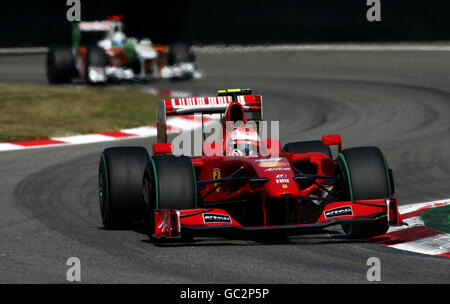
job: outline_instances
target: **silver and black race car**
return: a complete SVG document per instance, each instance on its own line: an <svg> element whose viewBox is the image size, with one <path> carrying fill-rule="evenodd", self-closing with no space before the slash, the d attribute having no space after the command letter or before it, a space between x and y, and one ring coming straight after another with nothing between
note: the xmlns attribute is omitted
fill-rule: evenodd
<svg viewBox="0 0 450 304"><path fill-rule="evenodd" d="M161 78L181 80L200 78L201 74L196 67L194 54L186 43L175 43L169 46L153 44L150 39L143 39L139 41L134 38L128 38L124 33L124 26L120 16L112 16L103 21L82 22L72 23L72 46L59 45L51 46L47 55L47 75L50 83L69 83L74 79L80 78L90 84L100 84L112 81L121 81L125 80L136 81L143 81Z"/></svg>

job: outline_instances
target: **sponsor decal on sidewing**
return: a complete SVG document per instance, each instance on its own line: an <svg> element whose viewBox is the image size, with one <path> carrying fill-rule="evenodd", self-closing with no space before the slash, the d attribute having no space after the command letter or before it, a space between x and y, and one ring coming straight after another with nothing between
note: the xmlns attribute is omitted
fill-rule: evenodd
<svg viewBox="0 0 450 304"><path fill-rule="evenodd" d="M204 223L231 223L231 219L230 216L226 215L218 214L204 213L203 216Z"/></svg>
<svg viewBox="0 0 450 304"><path fill-rule="evenodd" d="M325 211L324 214L324 215L326 219L331 218L343 216L351 216L353 215L352 208L351 206L343 206L345 207L340 207Z"/></svg>

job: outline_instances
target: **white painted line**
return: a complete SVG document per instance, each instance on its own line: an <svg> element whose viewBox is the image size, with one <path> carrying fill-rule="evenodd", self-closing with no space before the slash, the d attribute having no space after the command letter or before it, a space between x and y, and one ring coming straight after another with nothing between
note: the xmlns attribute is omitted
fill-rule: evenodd
<svg viewBox="0 0 450 304"><path fill-rule="evenodd" d="M192 50L197 53L209 54L262 52L300 51L446 51L444 52L450 51L450 44L413 44L387 44L389 43L375 44L364 43L358 44L318 44L300 44L260 45L217 45L193 46Z"/></svg>
<svg viewBox="0 0 450 304"><path fill-rule="evenodd" d="M17 47L13 48L15 47L11 48L0 48L0 55L27 54L41 54L49 52L47 47L27 47L21 48Z"/></svg>
<svg viewBox="0 0 450 304"><path fill-rule="evenodd" d="M25 149L27 147L25 147L18 145L7 143L0 143L0 151L9 151Z"/></svg>
<svg viewBox="0 0 450 304"><path fill-rule="evenodd" d="M51 138L52 140L56 140L65 142L68 144L83 144L108 141L116 139L113 137L97 134L89 134L87 135L78 135L69 137Z"/></svg>
<svg viewBox="0 0 450 304"><path fill-rule="evenodd" d="M446 199L434 201L431 201L427 202L410 204L406 205L399 206L398 209L401 214L404 214L416 211L423 208L430 207L434 207L442 205L450 204L450 198Z"/></svg>
<svg viewBox="0 0 450 304"><path fill-rule="evenodd" d="M433 43L381 43L377 44L371 43L332 43L326 44L322 43L312 44L280 44L276 45L272 44L262 45L196 45L192 46L192 50L197 53L210 54L233 53L262 52L298 51L440 51L446 52L450 50L450 42L444 42L439 44ZM0 48L0 55L19 54L40 54L48 52L48 47L25 47L23 48Z"/></svg>
<svg viewBox="0 0 450 304"><path fill-rule="evenodd" d="M147 127L141 127L128 129L120 130L120 132L131 134L138 137L152 137L157 135L157 130L155 126L149 126Z"/></svg>

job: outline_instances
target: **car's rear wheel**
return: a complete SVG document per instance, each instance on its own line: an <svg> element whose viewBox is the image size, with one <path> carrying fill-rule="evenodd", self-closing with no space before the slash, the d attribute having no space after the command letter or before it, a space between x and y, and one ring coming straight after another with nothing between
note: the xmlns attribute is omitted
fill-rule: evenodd
<svg viewBox="0 0 450 304"><path fill-rule="evenodd" d="M178 157L171 155L158 155L150 158L144 178L144 188L146 203L149 207L147 221L149 226L148 233L150 237L154 234L154 228L153 213L154 209L169 209L180 210L197 208L197 189L195 171L192 162L189 157L183 156Z"/></svg>
<svg viewBox="0 0 450 304"><path fill-rule="evenodd" d="M172 65L180 63L193 62L195 61L195 56L188 45L185 43L178 42L171 45L170 44L168 55L168 65Z"/></svg>
<svg viewBox="0 0 450 304"><path fill-rule="evenodd" d="M390 197L393 193L393 188L392 173L389 169L383 154L377 147L359 147L343 150L337 157L338 171L342 178L342 199L350 201L372 199L381 199ZM384 234L388 229L388 221L384 219L374 223L350 224L343 224L342 227L345 233L351 237L367 237Z"/></svg>
<svg viewBox="0 0 450 304"><path fill-rule="evenodd" d="M148 153L144 147L114 147L105 149L101 155L99 167L99 200L102 219L103 224L106 229L115 229L128 228L135 224L143 223L142 222L146 213L146 207L143 200L142 191L143 185L142 183L145 170L149 157Z"/></svg>
<svg viewBox="0 0 450 304"><path fill-rule="evenodd" d="M322 141L304 141L302 142L295 142L286 144L283 149L284 152L306 153L313 152L317 152L322 153L330 157L331 159L332 155L331 151L329 147L330 146L323 145Z"/></svg>

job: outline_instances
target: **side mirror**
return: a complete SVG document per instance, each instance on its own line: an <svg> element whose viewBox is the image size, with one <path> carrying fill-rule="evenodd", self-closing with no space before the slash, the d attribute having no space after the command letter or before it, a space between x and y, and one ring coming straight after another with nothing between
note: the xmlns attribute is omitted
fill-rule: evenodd
<svg viewBox="0 0 450 304"><path fill-rule="evenodd" d="M325 135L322 137L322 141L323 145L329 146L332 145L338 145L338 149L340 153L341 151L342 143L341 136L339 135Z"/></svg>

